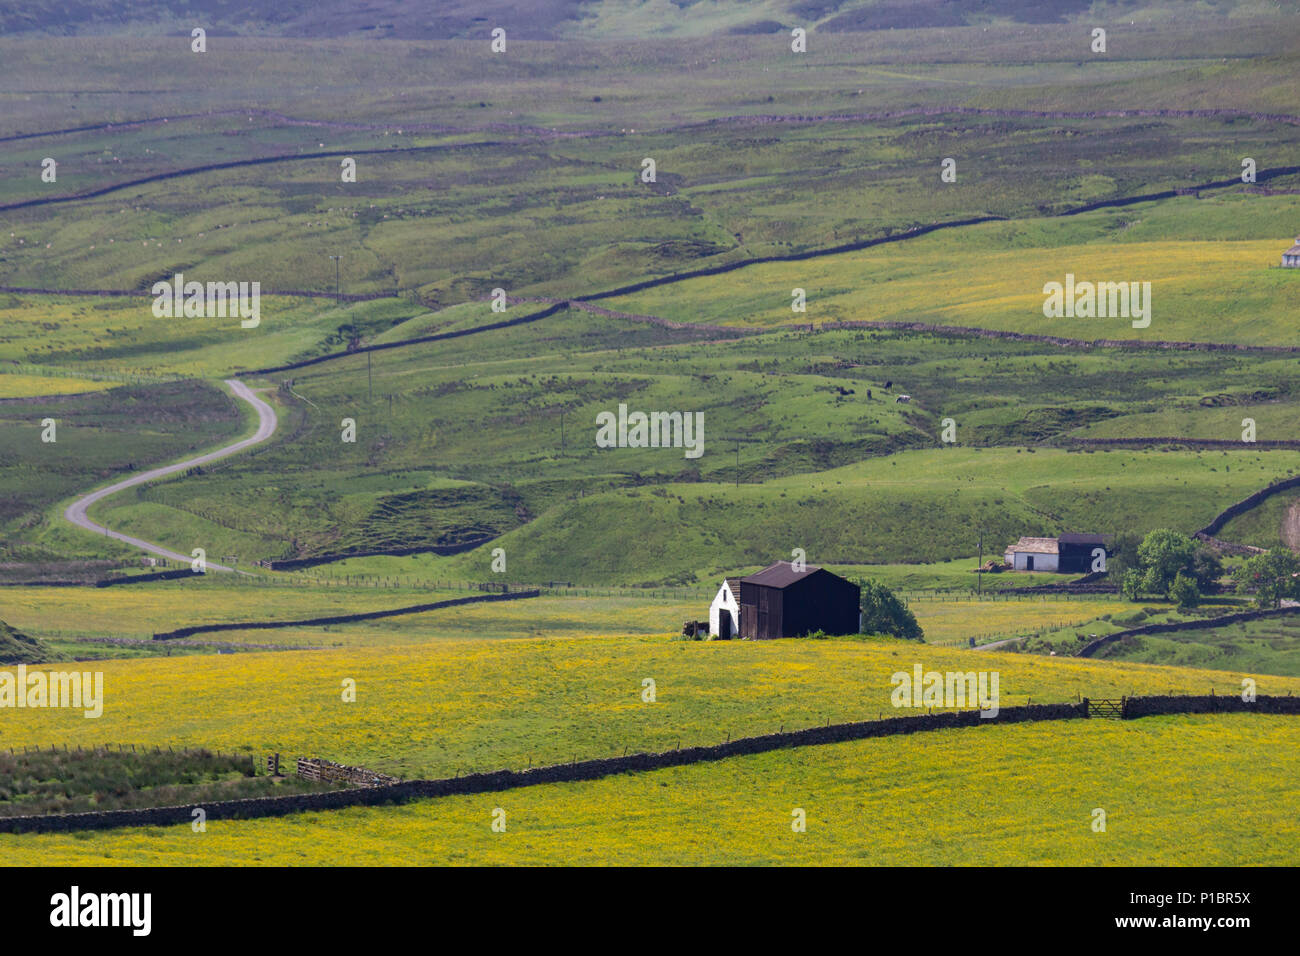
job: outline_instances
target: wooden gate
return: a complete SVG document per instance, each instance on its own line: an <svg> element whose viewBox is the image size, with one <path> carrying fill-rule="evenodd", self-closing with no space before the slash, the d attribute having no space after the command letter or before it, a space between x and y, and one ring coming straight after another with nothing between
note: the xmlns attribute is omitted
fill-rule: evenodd
<svg viewBox="0 0 1300 956"><path fill-rule="evenodd" d="M1124 698L1118 699L1088 699L1088 717L1093 718L1101 718L1122 719L1123 713Z"/></svg>

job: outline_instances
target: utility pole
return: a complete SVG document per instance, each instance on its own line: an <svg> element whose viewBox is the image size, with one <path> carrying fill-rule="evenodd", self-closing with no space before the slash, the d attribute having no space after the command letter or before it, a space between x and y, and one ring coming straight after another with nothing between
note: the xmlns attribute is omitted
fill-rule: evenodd
<svg viewBox="0 0 1300 956"><path fill-rule="evenodd" d="M343 255L331 255L328 257L335 261L336 269L336 288L335 292L336 304L338 304L340 296L339 285L339 262Z"/></svg>
<svg viewBox="0 0 1300 956"><path fill-rule="evenodd" d="M561 434L561 452L563 456L565 448L565 436L564 427L565 409L562 407L560 414Z"/></svg>
<svg viewBox="0 0 1300 956"><path fill-rule="evenodd" d="M977 594L982 597L982 568L983 562L982 558L983 548L983 533L981 529L979 537L979 555L977 571Z"/></svg>
<svg viewBox="0 0 1300 956"><path fill-rule="evenodd" d="M372 384L372 363L371 359L372 353L367 350L367 366L368 388L368 402L372 401L373 397Z"/></svg>
<svg viewBox="0 0 1300 956"><path fill-rule="evenodd" d="M736 459L736 468L735 485L738 489L739 483L739 442L737 442L735 447Z"/></svg>

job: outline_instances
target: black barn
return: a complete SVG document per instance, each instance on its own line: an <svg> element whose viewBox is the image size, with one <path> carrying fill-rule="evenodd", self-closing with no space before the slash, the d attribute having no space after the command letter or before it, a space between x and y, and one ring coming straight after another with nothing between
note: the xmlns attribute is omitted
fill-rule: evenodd
<svg viewBox="0 0 1300 956"><path fill-rule="evenodd" d="M1105 553L1107 561L1110 557L1113 535L1103 534L1079 534L1069 533L1058 536L1058 571L1064 573L1088 573L1092 571L1094 558L1093 550L1100 547Z"/></svg>
<svg viewBox="0 0 1300 956"><path fill-rule="evenodd" d="M790 563L782 561L740 580L739 607L739 637L751 639L768 639L799 636L820 630L831 635L857 634L860 621L860 587L822 568L808 565L800 572Z"/></svg>

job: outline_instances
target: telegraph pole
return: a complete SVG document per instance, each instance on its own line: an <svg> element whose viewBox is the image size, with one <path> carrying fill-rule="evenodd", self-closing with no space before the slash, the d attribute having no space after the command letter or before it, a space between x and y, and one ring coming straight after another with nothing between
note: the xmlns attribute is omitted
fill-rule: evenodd
<svg viewBox="0 0 1300 956"><path fill-rule="evenodd" d="M981 529L979 536L979 555L977 571L977 594L982 597L982 568L983 562L982 558L983 548L983 533Z"/></svg>
<svg viewBox="0 0 1300 956"><path fill-rule="evenodd" d="M372 401L373 397L372 384L372 364L371 359L372 353L367 350L367 366L368 388L368 402Z"/></svg>
<svg viewBox="0 0 1300 956"><path fill-rule="evenodd" d="M335 292L336 304L338 304L340 298L339 275L339 262L343 256L341 255L331 255L328 257L335 261L336 269L336 288Z"/></svg>

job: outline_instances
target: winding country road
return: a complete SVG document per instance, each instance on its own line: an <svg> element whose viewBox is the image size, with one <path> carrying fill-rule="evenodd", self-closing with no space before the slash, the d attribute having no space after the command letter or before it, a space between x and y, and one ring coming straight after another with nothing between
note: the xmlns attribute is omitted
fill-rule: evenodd
<svg viewBox="0 0 1300 956"><path fill-rule="evenodd" d="M193 561L191 556L178 553L141 539L111 531L88 518L87 509L93 504L117 492L223 458L265 441L276 431L278 420L275 410L242 382L228 378L225 383L236 397L250 404L258 412L258 427L253 435L217 450L177 463L150 469L82 496L64 510L65 519L81 528L113 538L159 556L185 563ZM231 572L236 569L208 561L206 569Z"/></svg>

